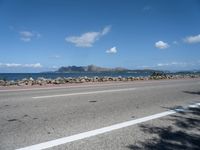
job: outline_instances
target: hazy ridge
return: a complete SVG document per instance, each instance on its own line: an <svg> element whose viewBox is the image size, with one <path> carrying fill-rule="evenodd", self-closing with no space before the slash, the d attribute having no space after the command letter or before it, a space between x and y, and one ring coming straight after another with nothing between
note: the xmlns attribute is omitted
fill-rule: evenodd
<svg viewBox="0 0 200 150"><path fill-rule="evenodd" d="M56 71L55 72L63 73L78 72L151 72L160 71L158 70L149 69L133 70L120 67L113 68L101 67L93 65L89 65L87 66L65 66L67 67L63 66L61 67Z"/></svg>

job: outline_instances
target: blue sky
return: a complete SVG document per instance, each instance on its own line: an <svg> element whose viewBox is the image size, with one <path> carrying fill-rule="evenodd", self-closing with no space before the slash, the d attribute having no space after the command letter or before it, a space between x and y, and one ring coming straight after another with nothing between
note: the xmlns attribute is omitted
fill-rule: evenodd
<svg viewBox="0 0 200 150"><path fill-rule="evenodd" d="M200 0L111 0L19 0L15 1L11 0L0 0L0 72L36 72L54 70L61 66L76 65L80 66L93 64L105 67L123 67L131 69L142 69L146 68L170 70L181 70L200 69Z"/></svg>

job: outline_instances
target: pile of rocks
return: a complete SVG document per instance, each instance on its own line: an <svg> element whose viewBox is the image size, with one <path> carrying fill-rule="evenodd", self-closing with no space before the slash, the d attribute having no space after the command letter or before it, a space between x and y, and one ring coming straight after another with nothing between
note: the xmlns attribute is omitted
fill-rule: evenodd
<svg viewBox="0 0 200 150"><path fill-rule="evenodd" d="M86 77L88 76L75 78L69 77L59 77L55 79L51 79L40 77L36 79L30 78L29 79L25 78L24 79L15 81L13 80L10 81L0 80L0 86L24 86L41 85L56 84L54 85L59 84L76 83L95 82L103 82L114 81L112 82L119 81L125 82L128 81L147 80L158 80L169 79L173 79L192 78L199 78L200 76L200 75L189 74L185 75L169 75L158 73L154 73L150 76L144 77L131 77L133 76L127 77L120 77L122 76L116 77L97 77L99 76L91 77Z"/></svg>

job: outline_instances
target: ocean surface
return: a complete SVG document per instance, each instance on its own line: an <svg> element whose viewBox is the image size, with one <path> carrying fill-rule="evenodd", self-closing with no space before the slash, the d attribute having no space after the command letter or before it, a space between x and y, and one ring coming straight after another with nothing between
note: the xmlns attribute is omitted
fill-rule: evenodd
<svg viewBox="0 0 200 150"><path fill-rule="evenodd" d="M36 79L40 77L48 78L50 79L54 79L58 77L86 77L84 76L91 77L97 76L100 77L108 76L115 77L120 77L118 76L125 77L130 77L128 76L137 77L143 77L148 76L152 74L151 72L143 72L145 73L137 72L132 72L128 73L126 72L116 73L111 72L97 73L89 73L83 72L81 73L0 73L0 80L20 80L25 78L29 79L31 76L34 79ZM170 73L173 74L177 74L175 73Z"/></svg>

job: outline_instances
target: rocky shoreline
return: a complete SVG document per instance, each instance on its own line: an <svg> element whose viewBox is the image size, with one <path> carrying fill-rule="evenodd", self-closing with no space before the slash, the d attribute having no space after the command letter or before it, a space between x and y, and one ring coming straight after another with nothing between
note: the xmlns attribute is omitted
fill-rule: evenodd
<svg viewBox="0 0 200 150"><path fill-rule="evenodd" d="M99 76L91 77L86 77L88 76L75 78L69 77L59 77L55 79L49 79L41 77L34 79L31 76L29 79L25 78L21 80L15 80L17 81L12 80L8 81L2 80L0 80L0 86L4 86L2 87L9 86L26 86L41 85L39 86L48 85L55 85L66 84L77 83L81 83L100 82L117 82L115 81L121 82L132 81L151 80L156 80L175 79L181 79L196 78L200 78L200 74L196 75L192 74L180 75L170 75L155 73L154 72L151 76L143 77L131 77L133 76L127 77L120 77L122 76L116 77L97 77Z"/></svg>

